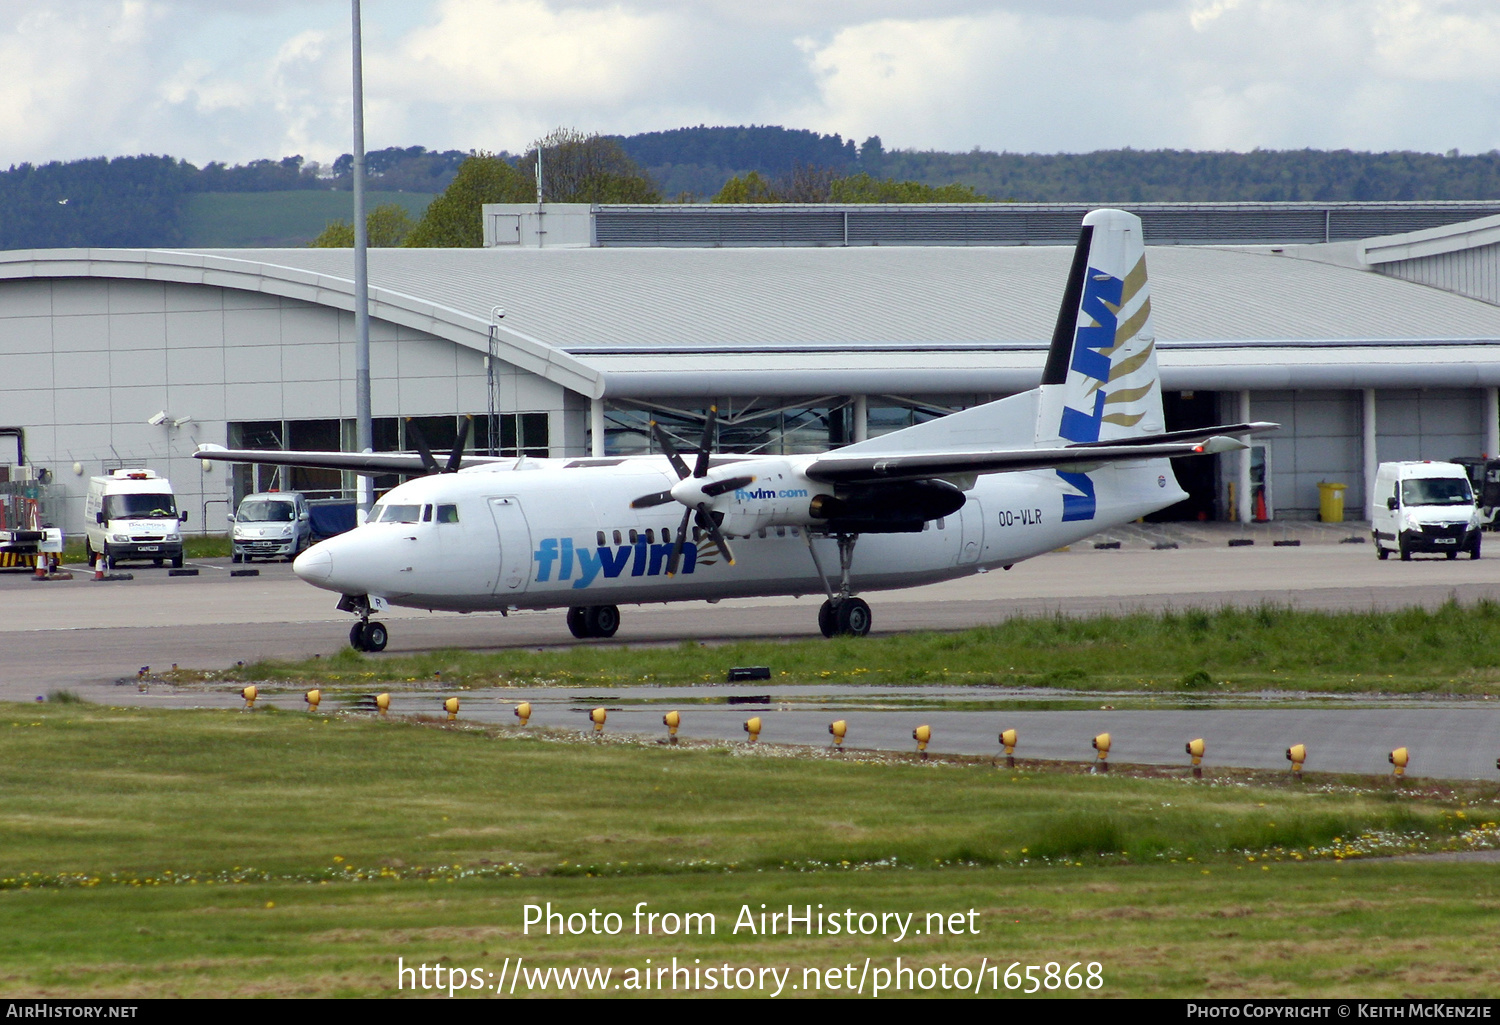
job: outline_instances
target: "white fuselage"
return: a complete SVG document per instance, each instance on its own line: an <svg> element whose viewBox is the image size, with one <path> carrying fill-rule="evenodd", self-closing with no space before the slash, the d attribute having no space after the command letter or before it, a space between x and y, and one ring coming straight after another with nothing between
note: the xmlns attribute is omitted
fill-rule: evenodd
<svg viewBox="0 0 1500 1025"><path fill-rule="evenodd" d="M436 610L463 611L610 605L757 596L822 594L826 587L807 549L807 496L790 497L761 481L721 500L727 534L733 522L772 520L772 525L728 538L736 561L731 566L706 533L686 543L679 572L667 575L668 561L685 506L676 501L633 510L632 499L671 489L680 482L664 456L613 460L523 460L419 478L390 490L379 507L402 507L405 522L373 521L309 548L295 563L296 574L316 586L348 595L378 597L393 605ZM849 576L854 591L900 588L948 579L1030 558L1165 507L1184 497L1165 458L1107 465L1064 477L1052 469L978 476L962 509L913 533L870 533L860 536ZM838 586L838 543L812 527L813 545L827 577ZM759 516L757 502L775 505L775 514ZM801 456L781 461L795 469Z"/></svg>

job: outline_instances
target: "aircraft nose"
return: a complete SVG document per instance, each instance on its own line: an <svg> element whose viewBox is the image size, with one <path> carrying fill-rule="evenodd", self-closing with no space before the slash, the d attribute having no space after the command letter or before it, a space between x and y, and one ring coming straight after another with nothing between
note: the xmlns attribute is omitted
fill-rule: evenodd
<svg viewBox="0 0 1500 1025"><path fill-rule="evenodd" d="M332 557L327 548L320 544L306 550L295 559L292 569L297 576L310 584L323 585L332 577Z"/></svg>

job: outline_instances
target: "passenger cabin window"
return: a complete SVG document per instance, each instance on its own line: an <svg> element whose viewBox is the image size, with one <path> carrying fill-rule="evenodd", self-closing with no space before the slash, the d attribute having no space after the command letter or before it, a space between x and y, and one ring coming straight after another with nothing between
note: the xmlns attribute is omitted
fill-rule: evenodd
<svg viewBox="0 0 1500 1025"><path fill-rule="evenodd" d="M439 505L437 508L437 522L442 523L455 523L459 522L458 511L456 505Z"/></svg>
<svg viewBox="0 0 1500 1025"><path fill-rule="evenodd" d="M655 544L655 536L654 529L650 529L648 528L645 535L647 544Z"/></svg>
<svg viewBox="0 0 1500 1025"><path fill-rule="evenodd" d="M630 544L634 545L638 540L638 535L636 530L632 528L629 531L629 538Z"/></svg>
<svg viewBox="0 0 1500 1025"><path fill-rule="evenodd" d="M605 531L599 529L596 533L596 542L598 546L602 547L607 544Z"/></svg>
<svg viewBox="0 0 1500 1025"><path fill-rule="evenodd" d="M617 528L612 534L614 544L618 546L622 543L622 538L621 533Z"/></svg>

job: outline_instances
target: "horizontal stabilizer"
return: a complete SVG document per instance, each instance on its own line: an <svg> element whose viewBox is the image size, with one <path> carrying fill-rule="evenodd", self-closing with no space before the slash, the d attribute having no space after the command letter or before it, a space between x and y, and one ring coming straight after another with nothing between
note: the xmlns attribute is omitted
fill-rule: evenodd
<svg viewBox="0 0 1500 1025"><path fill-rule="evenodd" d="M1113 462L1206 455L1238 450L1248 446L1234 438L1222 434L1194 440L1163 441L1144 438L1126 443L1099 443L1053 448L1041 448L986 452L946 452L890 454L882 456L845 456L834 454L817 459L804 471L810 479L833 484L868 484L1103 464Z"/></svg>

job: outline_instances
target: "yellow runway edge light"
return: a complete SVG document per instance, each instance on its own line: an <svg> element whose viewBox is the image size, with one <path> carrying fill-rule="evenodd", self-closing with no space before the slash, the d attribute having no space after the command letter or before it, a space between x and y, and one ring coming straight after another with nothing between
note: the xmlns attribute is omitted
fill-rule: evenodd
<svg viewBox="0 0 1500 1025"><path fill-rule="evenodd" d="M847 734L848 725L846 720L837 720L828 725L828 731L834 738L834 747L841 747L844 740Z"/></svg>
<svg viewBox="0 0 1500 1025"><path fill-rule="evenodd" d="M451 722L456 720L460 707L460 702L458 697L450 697L444 701L443 707L448 714L448 721Z"/></svg>
<svg viewBox="0 0 1500 1025"><path fill-rule="evenodd" d="M521 726L526 726L532 711L531 703L523 701L518 704L513 711Z"/></svg>
<svg viewBox="0 0 1500 1025"><path fill-rule="evenodd" d="M757 716L749 719L743 724L743 729L748 735L748 739L750 743L756 742L761 731L763 723L761 718Z"/></svg>

